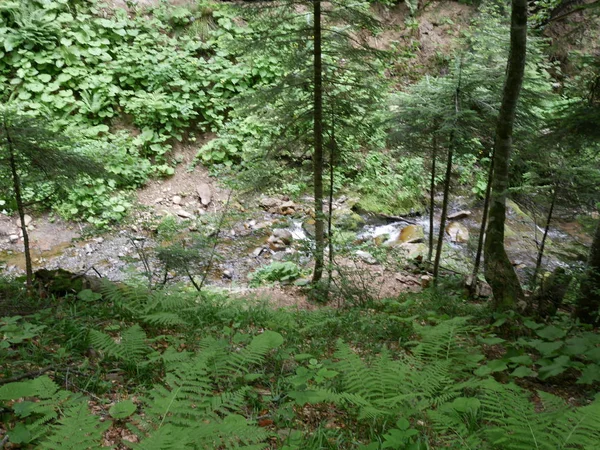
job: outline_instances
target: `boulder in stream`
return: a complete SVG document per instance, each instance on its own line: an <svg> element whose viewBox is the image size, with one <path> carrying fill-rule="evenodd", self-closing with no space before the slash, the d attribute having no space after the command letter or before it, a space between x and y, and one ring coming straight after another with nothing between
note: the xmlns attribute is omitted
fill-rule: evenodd
<svg viewBox="0 0 600 450"><path fill-rule="evenodd" d="M422 226L418 225L408 225L402 229L398 238L398 241L402 243L418 243L423 242L424 238L424 230Z"/></svg>
<svg viewBox="0 0 600 450"><path fill-rule="evenodd" d="M406 259L413 260L425 257L427 253L428 249L427 245L423 243L403 243L399 248L405 252Z"/></svg>
<svg viewBox="0 0 600 450"><path fill-rule="evenodd" d="M469 232L467 228L463 225L457 222L451 222L446 228L446 232L450 237L451 242L464 243L468 242L469 238Z"/></svg>
<svg viewBox="0 0 600 450"><path fill-rule="evenodd" d="M447 218L449 220L458 220L471 216L471 211L465 210L461 210L448 215Z"/></svg>
<svg viewBox="0 0 600 450"><path fill-rule="evenodd" d="M293 236L291 232L287 229L281 228L277 228L272 231L272 236L277 239L281 240L285 245L289 245L291 244L293 240Z"/></svg>

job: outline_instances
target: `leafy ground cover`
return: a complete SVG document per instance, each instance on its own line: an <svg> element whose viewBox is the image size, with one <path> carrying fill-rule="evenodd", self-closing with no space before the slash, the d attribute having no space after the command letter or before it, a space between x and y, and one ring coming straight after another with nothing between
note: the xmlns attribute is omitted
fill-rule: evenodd
<svg viewBox="0 0 600 450"><path fill-rule="evenodd" d="M457 295L427 291L358 307L335 309L325 307L312 311L276 310L254 300L233 300L217 293L194 293L180 288L151 292L138 288L105 284L100 293L84 290L76 294L36 301L36 313L0 318L0 385L1 426L7 448L206 448L355 449L496 448L593 448L600 437L600 404L595 394L599 343L596 335L565 324L537 324L528 320L518 338L502 316L490 326L486 307L467 303ZM13 302L25 314L28 302L13 284L3 283L3 295L20 300ZM573 387L562 392L556 385Z"/></svg>

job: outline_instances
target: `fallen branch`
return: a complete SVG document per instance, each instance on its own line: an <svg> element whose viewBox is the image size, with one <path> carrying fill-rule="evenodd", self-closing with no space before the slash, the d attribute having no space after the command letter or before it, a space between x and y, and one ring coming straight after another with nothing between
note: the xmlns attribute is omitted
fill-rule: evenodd
<svg viewBox="0 0 600 450"><path fill-rule="evenodd" d="M47 366L43 368L16 376L6 379L0 379L0 385L2 385L10 383L19 381L23 379L30 378L34 378L43 374L53 369L55 366Z"/></svg>

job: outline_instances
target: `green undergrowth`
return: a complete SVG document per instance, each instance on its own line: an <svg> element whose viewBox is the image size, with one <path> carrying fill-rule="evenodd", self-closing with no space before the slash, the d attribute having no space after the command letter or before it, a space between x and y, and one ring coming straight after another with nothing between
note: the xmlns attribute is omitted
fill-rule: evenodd
<svg viewBox="0 0 600 450"><path fill-rule="evenodd" d="M242 33L227 5L200 1L176 8L162 2L151 8L111 9L100 1L40 0L11 0L0 3L0 100L22 112L50 117L56 129L73 137L75 150L100 160L116 176L114 180L81 178L66 198L56 198L51 181L30 180L24 173L23 185L31 187L24 192L25 200L53 207L65 217L86 220L102 227L122 219L130 205L122 190L139 187L151 176L167 176L174 173L172 151L177 142L193 145L198 134L219 129L227 117L230 99L273 75L266 60L251 66L236 64L236 53L229 50L228 43ZM8 209L13 209L11 187L0 183L0 197Z"/></svg>
<svg viewBox="0 0 600 450"><path fill-rule="evenodd" d="M552 391L563 376L550 374L543 380L529 378L527 383L515 373L501 377L491 368L501 351L489 352L510 342L496 335L501 324L488 325L477 317L488 316L484 307L464 303L459 296L430 291L374 303L365 308L334 309L323 307L313 311L278 310L256 300L232 299L217 293L193 293L177 288L155 292L105 283L99 293L88 290L50 302L50 307L30 315L0 318L0 428L7 430L9 442L27 448L101 448L106 436L120 436L111 445L148 449L202 448L359 449L413 449L450 448L515 449L594 448L600 438L600 399L594 399L594 385L579 385L579 391L568 393L569 403ZM571 332L557 333L555 324L526 325L544 340L570 339ZM513 341L539 365L545 356ZM588 352L599 349L596 341L588 344ZM453 309L444 308L444 301L458 303ZM9 284L3 284L3 292L12 292ZM565 345L570 348L578 342L570 340Z"/></svg>

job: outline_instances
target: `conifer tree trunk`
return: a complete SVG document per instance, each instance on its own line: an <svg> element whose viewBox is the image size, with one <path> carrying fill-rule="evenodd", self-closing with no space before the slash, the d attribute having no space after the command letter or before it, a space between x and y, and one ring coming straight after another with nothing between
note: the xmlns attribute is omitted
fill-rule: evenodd
<svg viewBox="0 0 600 450"><path fill-rule="evenodd" d="M460 108L461 83L462 75L462 58L459 71L457 87L456 87L454 100L455 104L455 117L454 126L450 134L448 146L448 151L446 171L445 175L443 199L440 223L440 228L433 270L433 282L435 286L437 284L443 244L449 199L449 194L452 171L453 158L455 143L455 134Z"/></svg>
<svg viewBox="0 0 600 450"><path fill-rule="evenodd" d="M532 279L532 286L535 288L536 283L541 267L546 242L549 229L551 222L556 201L558 193L558 189L556 186L553 191L552 198L546 222L542 239L538 253L536 264L534 272Z"/></svg>
<svg viewBox="0 0 600 450"><path fill-rule="evenodd" d="M447 210L449 199L449 193L451 178L454 147L454 142L453 131L452 133L448 150L447 163L444 184L444 188L442 208L440 222L440 227L434 263L433 272L434 284L437 284L442 251L444 238L446 220L447 216Z"/></svg>
<svg viewBox="0 0 600 450"><path fill-rule="evenodd" d="M503 95L497 123L494 156L494 172L492 182L492 197L484 248L485 254L484 266L486 279L491 286L494 298L494 306L496 310L503 310L512 308L523 295L519 280L505 250L504 243L504 233L506 213L506 200L508 188L510 158L512 149L512 135L516 110L522 84L525 66L527 33L527 0L512 0L510 51Z"/></svg>
<svg viewBox="0 0 600 450"><path fill-rule="evenodd" d="M323 201L323 98L322 75L322 51L321 28L321 0L313 0L313 32L314 38L313 47L313 68L314 80L313 123L314 141L313 164L313 175L315 210L315 266L313 274L312 282L316 283L320 281L322 277L324 261L324 224Z"/></svg>
<svg viewBox="0 0 600 450"><path fill-rule="evenodd" d="M473 271L471 277L471 283L469 287L470 294L474 296L477 286L477 279L480 267L484 241L485 231L488 218L489 207L491 192L491 188L494 166L494 155L492 150L490 165L488 172L488 176L481 223L478 240L478 245L475 258Z"/></svg>
<svg viewBox="0 0 600 450"><path fill-rule="evenodd" d="M600 227L600 221L597 226L593 241L590 250L587 269L585 278L582 282L576 309L575 314L582 322L597 325L600 323Z"/></svg>
<svg viewBox="0 0 600 450"><path fill-rule="evenodd" d="M434 132L432 139L432 162L431 169L430 192L430 200L429 223L429 235L428 252L427 261L431 262L433 251L434 222L434 209L435 187L436 166L437 150L437 136Z"/></svg>
<svg viewBox="0 0 600 450"><path fill-rule="evenodd" d="M28 233L25 221L25 216L24 205L22 197L20 180L15 159L15 150L5 118L3 125L6 136L9 156L9 164L11 172L17 207L23 238L26 272L26 281L27 291L31 293L33 282L32 260L30 250Z"/></svg>

